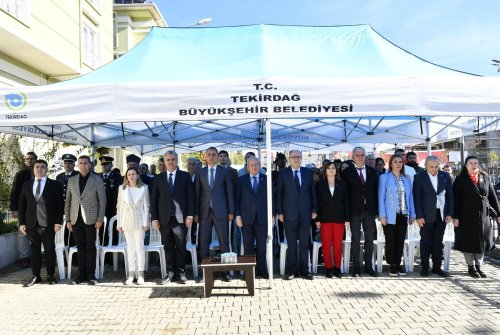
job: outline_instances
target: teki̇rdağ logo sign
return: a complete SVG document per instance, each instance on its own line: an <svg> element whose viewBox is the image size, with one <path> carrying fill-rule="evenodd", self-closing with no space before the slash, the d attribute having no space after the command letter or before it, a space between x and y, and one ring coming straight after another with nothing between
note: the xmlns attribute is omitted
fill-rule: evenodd
<svg viewBox="0 0 500 335"><path fill-rule="evenodd" d="M25 94L21 92L16 92L14 93L9 93L5 95L5 103L8 108L13 111L18 111L22 109L26 106L27 102L27 99Z"/></svg>

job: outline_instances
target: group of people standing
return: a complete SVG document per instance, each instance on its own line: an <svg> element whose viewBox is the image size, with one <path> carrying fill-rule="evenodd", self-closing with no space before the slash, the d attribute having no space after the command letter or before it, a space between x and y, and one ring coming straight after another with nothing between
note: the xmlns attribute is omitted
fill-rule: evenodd
<svg viewBox="0 0 500 335"><path fill-rule="evenodd" d="M269 278L266 260L267 221L270 210L282 225L288 243L284 280L291 280L298 276L308 280L315 279L309 271L309 256L311 224L319 228L327 277L341 277L342 242L347 227L351 232L352 277L360 277L362 268L369 276L377 276L372 263L377 218L382 224L385 236L385 254L391 276L406 275L401 262L408 225L416 224L420 227L421 243L421 275L425 277L431 272L443 277L449 276L441 269L442 242L446 224L452 221L455 228L455 249L463 252L468 266L468 273L474 277L486 277L481 268L484 253L494 248L490 216L500 222L498 202L489 176L480 169L478 158L468 156L460 174L453 183L448 173L440 171L438 157L427 156L424 170L404 153L397 152L389 159L387 171L381 171L376 158L366 156L365 149L358 147L352 150L352 163L325 162L320 176L315 177L310 169L301 166L303 154L295 149L289 152L290 165L286 167L286 156L279 154L276 161L279 171L273 171L273 209L267 207L267 176L262 171L260 161L255 155L246 155L244 171L238 171L227 166L228 153L210 146L204 153L205 167L201 168L196 160L189 159L187 172L179 169L177 152L168 150L158 162L160 173L153 178L139 167L140 158L134 155L127 156L127 169L123 177L111 170L113 158L106 156L101 157L102 174L98 175L91 171L91 159L87 156L64 155L65 171L54 180L47 178L48 164L31 153L26 154L27 168L16 175L10 204L20 223L20 231L28 236L30 243L33 277L25 286L41 282L41 243L45 248L48 283L55 283L54 234L62 228L64 214L68 231L73 233L77 248L79 273L72 283L98 284L95 274L96 260L95 236L106 218L117 217L116 233L123 232L127 241L129 270L125 284L144 283L145 256L144 249L145 232L151 227L159 231L165 250L167 273L160 283L185 283L186 240L189 228L197 224L200 258L208 257L213 228L217 234L221 252L229 252L229 222L235 221L246 254L256 255L258 276ZM117 236L107 237L105 231L102 238L117 241ZM224 273L223 280L231 281L230 273ZM360 259L362 233L364 253ZM75 160L80 171L74 171Z"/></svg>

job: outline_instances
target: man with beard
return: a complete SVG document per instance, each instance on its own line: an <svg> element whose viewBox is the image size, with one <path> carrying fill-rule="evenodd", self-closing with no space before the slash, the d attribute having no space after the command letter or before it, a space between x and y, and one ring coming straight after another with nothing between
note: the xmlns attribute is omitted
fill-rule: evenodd
<svg viewBox="0 0 500 335"><path fill-rule="evenodd" d="M410 166L415 169L416 173L419 173L425 171L425 169L424 169L418 165L417 156L417 155L415 152L411 151L406 154L406 158L407 162L406 165L409 166Z"/></svg>

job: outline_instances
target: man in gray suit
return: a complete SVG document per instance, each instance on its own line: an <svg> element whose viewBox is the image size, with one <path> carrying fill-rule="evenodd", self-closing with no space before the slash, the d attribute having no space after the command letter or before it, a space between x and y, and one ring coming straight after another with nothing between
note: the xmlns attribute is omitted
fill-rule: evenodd
<svg viewBox="0 0 500 335"><path fill-rule="evenodd" d="M77 254L78 258L79 274L72 284L79 284L87 281L92 285L99 283L95 277L96 259L96 249L95 245L96 235L96 231L101 228L104 219L106 204L106 198L104 186L101 178L97 175L90 172L90 158L87 156L80 156L78 160L79 174L70 178L68 181L65 205L65 216L68 229L73 232L78 250Z"/></svg>
<svg viewBox="0 0 500 335"><path fill-rule="evenodd" d="M234 204L235 193L229 170L218 165L218 152L216 148L210 146L205 153L205 159L208 165L198 171L195 178L195 186L197 198L197 216L194 221L199 218L200 225L199 230L200 255L202 259L209 255L209 247L211 240L212 228L215 226L222 253L229 252L228 231L228 222L233 220L235 211ZM224 278L224 281L230 281L231 277L227 273Z"/></svg>

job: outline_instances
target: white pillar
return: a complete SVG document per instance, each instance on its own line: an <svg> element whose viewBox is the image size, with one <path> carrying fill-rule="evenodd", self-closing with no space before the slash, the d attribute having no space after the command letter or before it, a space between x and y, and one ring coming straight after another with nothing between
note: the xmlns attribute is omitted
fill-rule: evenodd
<svg viewBox="0 0 500 335"><path fill-rule="evenodd" d="M268 219L268 233L266 245L267 255L267 264L269 276L269 288L272 289L273 287L273 227L274 223L273 218L273 205L273 198L272 175L272 166L271 143L271 123L270 119L266 119L266 150L267 186L267 197Z"/></svg>

